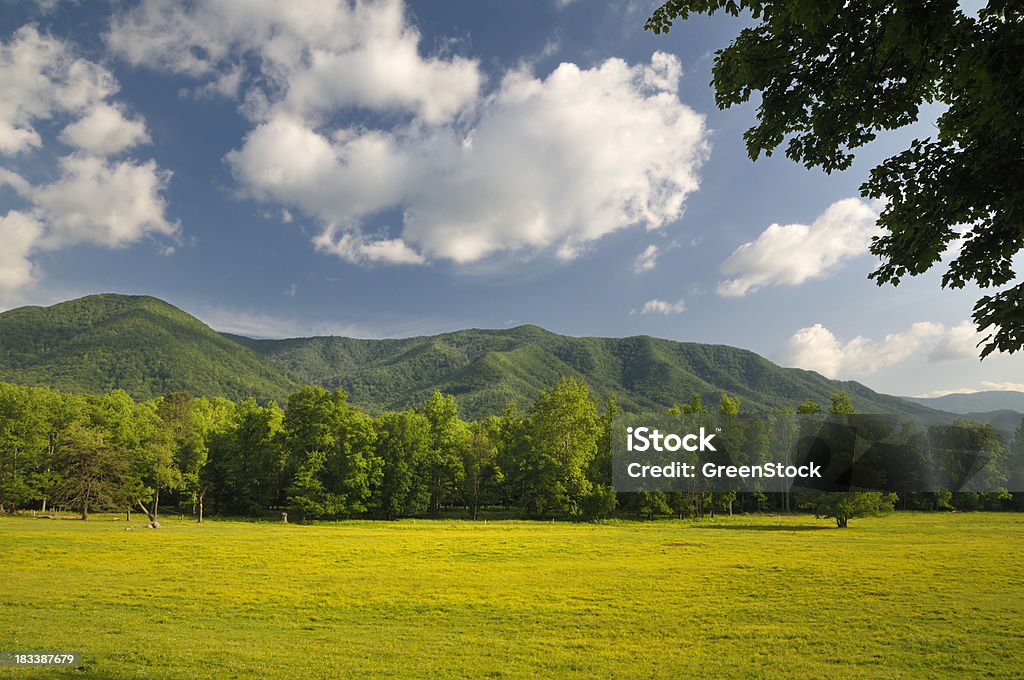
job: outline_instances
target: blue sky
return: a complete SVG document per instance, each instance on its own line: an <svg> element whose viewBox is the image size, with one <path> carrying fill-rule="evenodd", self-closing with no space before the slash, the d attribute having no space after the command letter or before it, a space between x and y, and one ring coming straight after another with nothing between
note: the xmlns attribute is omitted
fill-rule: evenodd
<svg viewBox="0 0 1024 680"><path fill-rule="evenodd" d="M166 299L222 330L263 337L334 334L382 337L533 323L566 335L644 335L742 346L779 361L899 394L1024 387L1021 357L996 356L979 363L969 317L978 290L941 291L939 269L891 289L866 280L875 260L866 252L877 207L856 197L869 168L914 137L931 135L932 109L911 129L890 133L861 151L852 169L831 175L805 169L780 155L750 162L740 136L753 122L753 104L718 112L709 83L714 50L727 44L741 27L736 20L696 18L659 37L641 30L653 3L633 2L321 2L59 2L6 2L0 25L0 305L44 304L96 292L150 294Z"/></svg>

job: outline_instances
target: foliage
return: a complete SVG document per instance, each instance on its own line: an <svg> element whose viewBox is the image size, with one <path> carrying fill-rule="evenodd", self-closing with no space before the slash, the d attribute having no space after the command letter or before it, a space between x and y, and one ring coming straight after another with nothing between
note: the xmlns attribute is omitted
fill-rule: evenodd
<svg viewBox="0 0 1024 680"><path fill-rule="evenodd" d="M848 520L854 518L879 515L892 510L898 497L893 493L871 492L827 492L814 494L808 502L808 506L818 517L834 518L838 528L847 528Z"/></svg>
<svg viewBox="0 0 1024 680"><path fill-rule="evenodd" d="M758 123L743 135L751 158L768 155L785 142L786 155L795 161L830 172L850 167L856 149L874 140L879 132L901 128L917 121L923 105L941 104L934 137L913 140L908 148L876 166L860 189L863 196L887 201L877 224L885 231L870 247L882 262L871 275L880 285L927 272L949 251L953 256L942 278L943 287L997 288L1016 281L1012 258L1024 247L1021 216L1024 205L1024 93L1024 13L1018 3L991 0L974 15L955 0L922 2L875 0L670 0L653 12L645 27L659 34L669 30L674 20L722 11L735 17L748 10L754 20L728 47L717 51L713 71L716 103L721 109L744 103L759 94ZM991 329L981 354L1018 351L1024 344L1024 282L978 299L973 316L979 330Z"/></svg>
<svg viewBox="0 0 1024 680"><path fill-rule="evenodd" d="M0 499L3 511L125 511L141 509L154 520L165 506L203 521L208 502L210 514L259 516L294 511L303 520L367 517L394 518L464 512L473 519L499 511L506 516L594 520L616 516L702 516L720 511L790 511L788 485L719 486L714 494L694 483L671 493L617 494L611 486L613 434L622 421L616 399L610 398L600 412L585 381L567 377L541 393L526 413L512 402L502 415L466 422L453 396L434 393L419 409L385 413L374 418L350 404L344 391L305 386L290 395L285 412L274 402L211 400L181 392L138 403L122 390L83 396L0 383ZM921 475L933 470L949 478L958 493L902 494L901 508L1005 510L1021 503L1022 494L1011 496L1005 489L1020 490L1022 431L1008 444L992 425L966 420L926 430L913 422L892 420L899 437L886 445L899 448L899 457L885 468L913 491ZM850 413L850 400L836 392L827 421L815 403L775 411L768 420L758 416L741 418L738 398L721 394L717 411L710 413L699 394L670 410L680 432L714 427L719 448L708 461L723 464L770 462L775 444L797 451ZM696 464L696 453L680 452L679 460ZM812 499L823 514L825 501Z"/></svg>
<svg viewBox="0 0 1024 680"><path fill-rule="evenodd" d="M618 408L626 412L663 411L698 394L710 404L724 392L742 401L745 414L763 414L810 398L824 403L835 389L848 389L856 406L865 411L931 418L941 414L853 383L837 383L810 371L780 367L752 352L730 347L647 338L578 338L561 336L530 325L504 330L472 330L399 340L360 340L338 337L279 340L257 340L216 333L200 321L155 298L100 294L44 308L28 307L0 313L0 380L55 388L67 392L101 393L121 388L137 401L186 392L198 397L283 403L303 383L346 391L349 402L373 414L421 407L436 391L455 396L461 416L472 419L501 414L511 401L527 406L564 376L586 380L593 397L603 402L614 395Z"/></svg>

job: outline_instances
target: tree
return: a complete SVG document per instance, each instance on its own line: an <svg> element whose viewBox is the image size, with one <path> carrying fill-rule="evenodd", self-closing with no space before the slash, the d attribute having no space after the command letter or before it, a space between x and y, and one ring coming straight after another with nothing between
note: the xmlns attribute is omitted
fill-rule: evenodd
<svg viewBox="0 0 1024 680"><path fill-rule="evenodd" d="M565 377L552 390L543 392L530 411L528 431L529 449L523 465L525 480L525 503L530 511L537 515L543 516L551 512L564 512L572 516L580 515L583 510L582 503L593 487L586 474L597 452L600 429L597 411L585 381Z"/></svg>
<svg viewBox="0 0 1024 680"><path fill-rule="evenodd" d="M692 479L687 482L689 487L686 491L670 492L667 496L670 507L682 518L690 512L703 516L705 502L710 500L710 494L706 493L697 479ZM677 404L668 409L668 414L679 417L680 421L679 432L697 432L701 426L710 426L710 417L709 410L705 407L700 393L694 393L689 404ZM700 461L697 452L679 452L679 461L695 465Z"/></svg>
<svg viewBox="0 0 1024 680"><path fill-rule="evenodd" d="M374 488L379 484L382 471L380 459L373 450L375 435L372 418L348 405L346 392L339 390L329 392L321 387L304 387L289 397L287 412L284 419L284 434L287 449L296 462L297 472L288 497L307 516L347 516L366 512Z"/></svg>
<svg viewBox="0 0 1024 680"><path fill-rule="evenodd" d="M773 409L771 414L772 432L775 444L780 454L780 462L786 465L792 464L792 454L797 438L797 426L795 418L795 410L787 407ZM782 509L785 513L790 511L790 483L781 477L779 481L782 491Z"/></svg>
<svg viewBox="0 0 1024 680"><path fill-rule="evenodd" d="M204 497L208 487L217 511L254 515L282 500L280 491L285 484L283 477L284 467L283 434L284 412L273 402L264 407L250 398L219 414L215 410L203 419L210 419L206 426L210 463L202 472L200 480Z"/></svg>
<svg viewBox="0 0 1024 680"><path fill-rule="evenodd" d="M1008 487L1013 493L1014 506L1018 509L1024 509L1024 418L1023 416L1015 431L1008 453L1007 469Z"/></svg>
<svg viewBox="0 0 1024 680"><path fill-rule="evenodd" d="M738 417L740 406L738 398L732 397L724 392L721 396L718 413L718 429L719 451L716 455L721 457L724 464L741 465L748 462L743 446L745 438L745 430ZM713 494L713 506L726 511L731 517L741 481L737 480L721 480L720 484L729 484L733 488Z"/></svg>
<svg viewBox="0 0 1024 680"><path fill-rule="evenodd" d="M884 493L876 491L826 491L807 494L805 504L819 517L835 518L837 528L846 528L850 519L858 517L877 515L892 510L898 498L895 493ZM846 426L850 416L856 413L848 394L842 391L832 393L829 414L842 426ZM806 402L797 409L807 417L814 417L818 406L812 402ZM839 456L849 456L852 465L853 450L836 451Z"/></svg>
<svg viewBox="0 0 1024 680"><path fill-rule="evenodd" d="M469 509L472 519L477 520L481 503L490 496L492 489L503 481L502 474L496 463L498 450L495 441L500 435L500 419L493 417L483 421L473 423L470 427L470 434L468 444L463 451L463 498Z"/></svg>
<svg viewBox="0 0 1024 680"><path fill-rule="evenodd" d="M383 473L376 505L385 518L390 519L397 517L415 515L427 510L430 499L430 492L426 483L425 468L430 449L431 440L430 423L424 415L410 411L381 414L375 421L377 452L383 463Z"/></svg>
<svg viewBox="0 0 1024 680"><path fill-rule="evenodd" d="M831 397L831 404L828 412L833 415L848 415L855 414L856 412L848 393L844 391L835 391Z"/></svg>
<svg viewBox="0 0 1024 680"><path fill-rule="evenodd" d="M858 517L879 515L892 510L897 499L896 493L870 492L828 492L812 494L807 505L818 517L834 518L838 528L846 528L850 519Z"/></svg>
<svg viewBox="0 0 1024 680"><path fill-rule="evenodd" d="M111 445L106 434L99 428L75 424L68 431L65 445L61 449L56 462L62 474L62 481L57 493L59 500L80 509L82 519L87 521L90 509L124 503L126 494L141 486L141 482L131 474L131 461L121 452L116 451Z"/></svg>
<svg viewBox="0 0 1024 680"><path fill-rule="evenodd" d="M1021 235L1024 204L1024 108L1024 12L1019 3L991 0L975 15L965 12L957 0L926 2L870 0L669 0L652 13L644 28L660 34L669 30L676 19L722 11L735 17L748 10L756 24L742 30L732 45L716 52L712 81L719 109L741 104L759 92L758 123L743 135L751 159L770 154L786 141L786 155L795 161L830 172L850 167L856 149L873 140L880 131L901 128L917 121L922 105L936 103L946 107L936 122L936 136L912 141L908 148L876 166L860 189L864 197L888 201L878 220L883 235L875 237L870 250L882 260L870 277L881 285L926 272L949 250L953 256L941 280L944 287L961 288L972 282L983 288L998 288L1018 279L1011 262L1024 245ZM1018 351L1024 344L1024 282L978 299L972 316L980 331L991 329L981 353Z"/></svg>
<svg viewBox="0 0 1024 680"><path fill-rule="evenodd" d="M28 502L42 496L32 477L40 463L46 448L48 428L44 417L45 411L44 390L0 383L0 511L7 509L14 510Z"/></svg>
<svg viewBox="0 0 1024 680"><path fill-rule="evenodd" d="M459 417L458 405L452 395L444 395L435 390L424 406L422 412L427 419L430 427L431 441L425 468L430 494L430 510L436 514L441 508L457 498L456 493L462 481L462 471L463 453L468 445L469 435L468 427Z"/></svg>
<svg viewBox="0 0 1024 680"><path fill-rule="evenodd" d="M193 513L197 516L197 523L203 523L206 495L210 487L209 465L211 444L228 431L235 413L235 403L223 398L208 399L193 399L191 406L191 415L195 436L188 449L179 451L177 458L183 477L183 488L193 505Z"/></svg>

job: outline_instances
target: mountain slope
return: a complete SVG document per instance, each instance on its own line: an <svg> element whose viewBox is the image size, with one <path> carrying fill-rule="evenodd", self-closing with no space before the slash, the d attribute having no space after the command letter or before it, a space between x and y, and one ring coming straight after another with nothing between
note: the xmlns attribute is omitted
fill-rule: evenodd
<svg viewBox="0 0 1024 680"><path fill-rule="evenodd" d="M960 414L1009 410L1024 414L1024 392L1014 391L982 391L968 394L951 394L940 397L929 398L917 397L904 397L904 399L933 408Z"/></svg>
<svg viewBox="0 0 1024 680"><path fill-rule="evenodd" d="M347 390L353 403L375 410L402 408L421 403L435 388L456 395L465 414L471 417L500 412L511 399L528 406L540 390L549 388L562 376L585 377L599 400L616 393L620 405L628 411L663 410L675 403L688 402L696 391L713 407L723 391L739 397L745 413L764 413L777 406L793 406L809 398L826 407L834 390L848 390L856 407L864 412L916 415L929 420L949 420L946 414L877 393L858 383L832 381L814 372L780 367L752 352L727 346L677 342L643 336L624 338L577 338L558 335L530 325L506 330L468 330L434 336L394 340L361 340L333 337L275 340L253 340L236 336L230 337L298 374L304 381Z"/></svg>
<svg viewBox="0 0 1024 680"><path fill-rule="evenodd" d="M373 412L420 405L436 389L456 395L465 417L474 418L499 413L513 400L525 407L564 376L586 378L598 400L614 394L627 412L662 411L699 393L712 408L724 391L740 398L744 413L764 413L777 406L794 406L809 398L826 407L834 390L846 390L861 412L890 413L948 422L951 415L875 392L855 382L836 382L813 372L780 367L752 352L727 346L677 342L644 336L624 338L566 337L530 325L504 330L466 330L434 336L380 340L335 337L259 340L218 333L190 315L156 298L107 294L91 296L47 307L24 307L0 314L0 380L77 391L98 392L120 387L140 399L185 389L199 395L283 400L302 383L346 389L352 403Z"/></svg>
<svg viewBox="0 0 1024 680"><path fill-rule="evenodd" d="M140 400L179 390L188 390L197 394L237 399L254 396L260 399L284 399L297 383L287 370L238 345L174 306L150 296L93 295L47 307L24 307L0 313L0 380L31 385L44 385L67 391L97 392L120 388Z"/></svg>

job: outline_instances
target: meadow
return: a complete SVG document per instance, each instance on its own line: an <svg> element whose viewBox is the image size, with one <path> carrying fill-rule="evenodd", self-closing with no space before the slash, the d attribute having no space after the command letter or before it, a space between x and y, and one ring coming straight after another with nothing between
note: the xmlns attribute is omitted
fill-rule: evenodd
<svg viewBox="0 0 1024 680"><path fill-rule="evenodd" d="M846 531L809 516L736 517L702 521L579 523L434 521L356 522L310 525L208 521L201 525L168 517L162 530L125 530L126 522L102 515L86 521L0 518L0 650L81 651L84 664L75 670L0 669L0 677L30 678L461 677L754 677L803 678L1020 677L1024 672L1024 514L930 514L900 513L884 517L854 520Z"/></svg>

